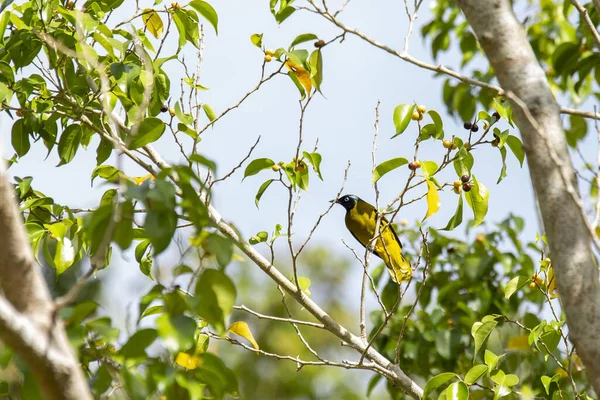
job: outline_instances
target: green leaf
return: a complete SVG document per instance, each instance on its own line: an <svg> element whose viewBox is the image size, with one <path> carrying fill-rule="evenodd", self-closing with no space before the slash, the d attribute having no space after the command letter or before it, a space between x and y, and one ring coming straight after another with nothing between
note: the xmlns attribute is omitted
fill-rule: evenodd
<svg viewBox="0 0 600 400"><path fill-rule="evenodd" d="M142 18L145 26L148 30L155 38L159 38L163 34L164 26L162 20L158 13L152 9L144 9L143 11Z"/></svg>
<svg viewBox="0 0 600 400"><path fill-rule="evenodd" d="M305 33L307 34L302 34L297 36L292 42L289 47L290 52L296 45L309 41L314 40L318 40L318 38L315 34L309 33Z"/></svg>
<svg viewBox="0 0 600 400"><path fill-rule="evenodd" d="M191 6L199 13L212 25L215 30L215 32L218 36L218 16L216 12L212 6L208 3L204 1L198 0L194 0L190 2L190 6Z"/></svg>
<svg viewBox="0 0 600 400"><path fill-rule="evenodd" d="M98 177L102 178L110 182L114 182L118 181L119 177L120 177L121 173L118 169L112 166L108 165L101 165L94 168L92 173L91 180L91 184L93 187L94 178Z"/></svg>
<svg viewBox="0 0 600 400"><path fill-rule="evenodd" d="M208 119L212 122L217 118L216 114L210 105L209 105L205 103L205 104L202 105L202 109L203 109Z"/></svg>
<svg viewBox="0 0 600 400"><path fill-rule="evenodd" d="M501 156L502 162L502 166L499 178L498 179L497 184L498 184L507 176L506 169L507 169L506 162L506 154L507 152L505 147L504 147L499 148L499 149Z"/></svg>
<svg viewBox="0 0 600 400"><path fill-rule="evenodd" d="M490 372L495 369L500 359L504 357L504 355L498 356L497 356L492 352L486 349L484 353L484 359L485 363L488 367L488 371Z"/></svg>
<svg viewBox="0 0 600 400"><path fill-rule="evenodd" d="M256 159L249 163L245 170L244 175L244 179L249 176L255 175L261 171L272 167L276 164L273 160L266 158L260 158Z"/></svg>
<svg viewBox="0 0 600 400"><path fill-rule="evenodd" d="M29 140L30 130L25 125L23 119L19 119L12 125L11 140L12 146L19 157L23 157L30 149L30 138Z"/></svg>
<svg viewBox="0 0 600 400"><path fill-rule="evenodd" d="M408 163L408 159L401 157L397 157L399 158L394 158L383 162L376 167L373 173L373 183L376 183L382 176L395 169Z"/></svg>
<svg viewBox="0 0 600 400"><path fill-rule="evenodd" d="M527 277L523 276L519 276L510 280L506 287L504 291L505 293L505 299L507 300L518 290L529 282L531 280Z"/></svg>
<svg viewBox="0 0 600 400"><path fill-rule="evenodd" d="M511 135L506 139L506 143L512 151L513 153L519 161L522 168L525 156L523 146L521 141L518 137Z"/></svg>
<svg viewBox="0 0 600 400"><path fill-rule="evenodd" d="M433 110L431 110L427 112L433 120L435 128L435 133L434 137L437 139L443 139L444 135L443 124L440 114Z"/></svg>
<svg viewBox="0 0 600 400"><path fill-rule="evenodd" d="M366 392L367 398L369 398L372 392L377 385L381 380L382 379L382 375L378 374L375 374L369 381L367 389L367 394Z"/></svg>
<svg viewBox="0 0 600 400"><path fill-rule="evenodd" d="M471 385L475 383L480 379L486 374L488 370L487 366L482 364L478 364L478 365L473 366L467 373L464 380L466 384Z"/></svg>
<svg viewBox="0 0 600 400"><path fill-rule="evenodd" d="M317 152L311 153L305 152L304 150L303 155L313 167L313 169L317 174L321 180L323 180L320 169L321 162L322 160L322 156L318 153Z"/></svg>
<svg viewBox="0 0 600 400"><path fill-rule="evenodd" d="M229 315L232 311L236 296L236 290L232 281L222 272L212 269L208 269L202 275L198 281L195 288L195 297L196 303L195 310L200 317L216 328L219 334L225 333L225 317Z"/></svg>
<svg viewBox="0 0 600 400"><path fill-rule="evenodd" d="M503 148L509 135L509 130L507 129L503 131L500 131L500 129L496 128L493 129L494 136L498 138L498 148Z"/></svg>
<svg viewBox="0 0 600 400"><path fill-rule="evenodd" d="M233 243L228 239L220 235L214 233L209 235L206 239L206 245L209 252L215 255L217 262L221 268L225 268L231 261L233 254Z"/></svg>
<svg viewBox="0 0 600 400"><path fill-rule="evenodd" d="M439 387L450 380L459 377L454 373L442 373L435 376L428 381L424 389L422 399L428 399L429 394L430 394Z"/></svg>
<svg viewBox="0 0 600 400"><path fill-rule="evenodd" d="M267 188L269 187L271 183L275 181L275 179L270 179L266 181L260 186L260 187L255 197L255 204L258 209L259 202Z"/></svg>
<svg viewBox="0 0 600 400"><path fill-rule="evenodd" d="M561 376L560 374L556 374L551 378L548 376L544 375L540 378L546 392L548 396L551 383L554 382L560 387L559 383Z"/></svg>
<svg viewBox="0 0 600 400"><path fill-rule="evenodd" d="M133 334L129 339L125 345L119 351L122 356L126 358L136 358L147 357L145 350L148 347L155 341L158 335L157 331L154 329L141 329Z"/></svg>
<svg viewBox="0 0 600 400"><path fill-rule="evenodd" d="M322 53L320 49L319 49L312 52L309 59L309 64L311 77L314 84L315 89L321 93L321 86L323 79L323 58Z"/></svg>
<svg viewBox="0 0 600 400"><path fill-rule="evenodd" d="M408 126L411 120L411 117L415 109L415 104L403 104L396 107L394 111L393 119L396 130L395 134L392 138L396 137L404 132Z"/></svg>
<svg viewBox="0 0 600 400"><path fill-rule="evenodd" d="M463 215L463 202L462 195L459 195L458 201L458 205L455 213L451 219L449 220L447 225L443 228L440 230L444 230L451 231L462 223Z"/></svg>
<svg viewBox="0 0 600 400"><path fill-rule="evenodd" d="M497 324L497 320L490 320L492 321L480 322L475 322L472 327L471 334L474 338L475 342L475 350L473 356L474 360L483 345Z"/></svg>
<svg viewBox="0 0 600 400"><path fill-rule="evenodd" d="M81 125L77 124L67 126L61 135L58 146L58 153L60 158L60 162L58 166L66 164L70 162L74 157L77 151L81 141L82 133Z"/></svg>
<svg viewBox="0 0 600 400"><path fill-rule="evenodd" d="M122 250L124 250L130 247L133 240L133 228L134 208L133 204L131 200L121 203L120 210L120 220L116 223L114 232L113 239L118 245Z"/></svg>
<svg viewBox="0 0 600 400"><path fill-rule="evenodd" d="M147 236L150 240L153 246L155 255L159 254L168 247L175 231L177 222L177 215L174 209L152 209L147 213L144 225L144 230Z"/></svg>
<svg viewBox="0 0 600 400"><path fill-rule="evenodd" d="M171 352L186 351L194 345L194 335L196 330L197 324L192 318L182 315L178 315L173 317L167 314L162 314L156 321L158 333L163 341L166 348Z"/></svg>
<svg viewBox="0 0 600 400"><path fill-rule="evenodd" d="M436 162L432 161L424 161L422 162L421 163L421 167L425 178L428 179L433 176L436 171L438 170L438 166Z"/></svg>
<svg viewBox="0 0 600 400"><path fill-rule="evenodd" d="M446 392L447 399L452 400L468 400L469 395L469 391L467 386L464 382L458 381L460 382L455 382L449 385Z"/></svg>
<svg viewBox="0 0 600 400"><path fill-rule="evenodd" d="M500 398L506 396L512 392L511 387L519 383L519 379L516 375L510 374L506 375L503 370L499 370L497 374L491 377L492 381L493 381L498 385L494 387L495 399Z"/></svg>
<svg viewBox="0 0 600 400"><path fill-rule="evenodd" d="M142 147L146 145L154 142L160 138L163 134L166 128L165 122L156 117L147 117L139 124L136 135L131 138L127 149L136 149Z"/></svg>
<svg viewBox="0 0 600 400"><path fill-rule="evenodd" d="M251 35L250 39L253 45L254 45L259 48L262 48L262 45L263 33L259 33L261 34L255 34Z"/></svg>
<svg viewBox="0 0 600 400"><path fill-rule="evenodd" d="M210 160L203 156L197 153L192 155L189 158L190 161L199 163L200 164L205 166L214 172L216 172L216 164L214 161Z"/></svg>
<svg viewBox="0 0 600 400"><path fill-rule="evenodd" d="M470 191L465 193L465 197L468 204L473 211L474 215L473 226L477 226L482 223L487 213L488 209L488 202L490 194L488 190L483 184L478 182L474 175L471 178L472 182Z"/></svg>
<svg viewBox="0 0 600 400"><path fill-rule="evenodd" d="M268 240L268 234L266 231L263 231L259 232L250 238L249 241L250 244L253 245L260 243L265 242Z"/></svg>
<svg viewBox="0 0 600 400"><path fill-rule="evenodd" d="M474 159L472 154L465 149L461 148L458 153L458 157L453 163L456 172L459 177L464 175L471 176L471 170L474 164Z"/></svg>

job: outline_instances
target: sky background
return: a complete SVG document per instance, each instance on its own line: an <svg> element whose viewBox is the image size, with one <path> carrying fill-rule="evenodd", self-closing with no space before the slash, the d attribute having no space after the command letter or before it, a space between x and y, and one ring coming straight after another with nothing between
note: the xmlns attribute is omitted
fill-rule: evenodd
<svg viewBox="0 0 600 400"><path fill-rule="evenodd" d="M323 96L317 94L309 106L304 121L304 149L311 152L317 139L323 160L321 168L325 181L321 182L312 174L309 191L302 195L294 227L296 241L302 243L316 220L339 190L348 160L351 164L345 191L372 203L375 198L371 177L371 151L374 131L375 107L380 100L380 128L377 156L378 163L394 157L412 157L417 129L413 122L401 137L394 138L393 111L398 104L417 102L442 114L446 136L467 137L462 122L447 115L441 97L443 80L347 34L346 40L326 47L323 52L324 66ZM201 93L201 100L211 105L217 114L235 103L258 82L264 54L249 41L253 33L264 33L263 42L267 49L286 48L298 34L312 32L327 42L341 32L320 16L299 10L279 27L270 13L267 1L214 1L210 2L219 14L219 35L206 23L201 84L211 89ZM244 103L203 134L198 152L218 163L218 175L223 176L244 157L259 135L261 139L251 158L269 157L277 161L290 162L296 151L299 119L299 92L288 77L279 76L267 83ZM80 150L70 164L58 168L56 149L45 159L46 150L42 143L33 144L31 151L8 171L15 176L34 176L33 187L61 203L80 208L96 207L102 193L109 188L97 180L95 188L90 186L90 176L95 164L95 145L94 141L87 151ZM263 197L258 210L253 199L261 183L276 175L269 170L242 181L243 168L231 178L215 187L214 204L226 221L233 222L247 239L261 230L272 232L276 223L286 223L287 193L283 188L272 185ZM526 218L523 240L534 240L538 230L530 181L526 166L521 169L510 151L507 159L508 177L496 186L501 166L498 149L490 147L476 151L474 173L490 190L489 210L486 221L489 226L504 219L510 213ZM353 0L340 17L344 23L393 48L402 50L407 22L403 1L381 1ZM153 283L140 275L132 253L113 255L113 268L100 272L99 276L107 279L117 296L105 293L105 307L123 321L127 300L139 298ZM358 249L358 245L347 231L343 223L344 209L336 206L323 220L311 243L323 246L352 260L352 254L342 245L342 239ZM410 43L410 54L423 61L459 69L460 59L457 51L443 54L437 62L432 61L429 44L420 39L420 26L431 18L429 1L424 1ZM404 166L380 179L381 204L386 204L401 192L409 171ZM457 196L448 188L441 196L442 208L424 224L436 228L443 228L456 209ZM154 146L169 163L181 162L183 156L167 131ZM348 275L349 301L358 303L361 267L354 261ZM426 205L422 201L403 209L398 218L406 219L412 227L425 215ZM3 156L9 158L13 153L10 143L11 119L3 112L0 117ZM419 159L441 161L444 149L439 141L422 144ZM182 66L172 61L165 64L171 80L172 97L177 100ZM157 260L167 268L175 267L177 251L173 246ZM195 71L196 51L189 44L184 51L190 69ZM130 176L146 174L124 159L125 171ZM458 177L450 166L441 176L440 182L451 182ZM174 35L164 46L173 50L178 36ZM112 17L108 25L113 27L126 10ZM465 238L464 224L451 234ZM267 64L267 73L275 71L280 65L274 62ZM583 151L590 155L597 150L594 144ZM422 186L409 199L425 193ZM465 203L465 218L473 216ZM487 228L481 226L469 234L473 235ZM300 46L312 51L310 42ZM142 2L142 7L152 6L152 2ZM299 274L311 277L308 270ZM501 130L509 126L499 123Z"/></svg>
<svg viewBox="0 0 600 400"><path fill-rule="evenodd" d="M393 110L399 104L416 102L439 112L443 117L446 136L456 135L465 138L468 132L462 128L463 122L447 115L441 97L443 79L392 56L348 34L346 40L326 47L323 52L324 66L323 96L316 94L305 114L303 150L311 151L318 138L324 183L312 175L309 190L303 194L297 211L294 228L296 242L303 242L321 212L325 210L340 188L348 160L351 164L345 191L372 203L376 199L371 178L372 163L371 159L376 103L380 101L380 130L376 157L378 163L396 157L412 158L417 129L414 121L402 135L394 139ZM258 83L264 54L249 41L252 34L262 33L265 48L287 47L298 34L311 32L328 41L341 32L320 16L300 10L279 26L269 11L268 2L231 2L217 1L212 3L219 15L219 35L206 23L201 82L209 90L201 93L201 101L210 104L217 114L234 104ZM268 82L236 109L203 134L199 152L218 163L218 175L224 175L244 157L259 135L261 139L251 158L269 157L277 161L290 162L296 151L300 111L298 91L288 77L280 75ZM14 176L34 176L33 187L63 204L76 208L96 207L102 193L110 187L98 181L91 188L90 177L95 165L96 139L86 151L80 149L71 164L55 168L59 160L56 149L45 159L46 150L41 142L33 144L29 153L9 169ZM243 167L228 180L215 186L214 205L226 221L233 222L246 238L260 231L272 232L275 224L287 221L287 191L272 184L262 199L258 210L253 199L262 182L276 175L269 170L243 180ZM521 169L510 152L507 160L509 177L496 186L501 164L499 151L490 147L477 151L473 173L491 190L487 220L489 225L502 220L511 212L527 219L524 236L531 241L537 231L531 187L527 170ZM402 49L407 26L403 2L397 1L380 1L375 8L370 1L353 0L341 16L344 23L393 48ZM154 283L140 279L132 253L114 254L113 264L132 264L132 268L114 268L101 272L111 283L111 287L135 300ZM360 248L343 225L344 209L336 206L323 220L311 243L324 246L351 259L352 255L340 240ZM431 18L428 2L424 2L410 42L410 55L433 64L428 44L421 39L418 29ZM379 180L381 205L386 204L403 189L409 170L404 166ZM457 196L448 189L441 194L442 208L424 224L436 228L443 228L456 209ZM170 133L166 132L154 146L169 163L182 162L183 158ZM406 220L413 226L425 216L426 204L422 200L404 208L397 218ZM171 80L172 106L179 97L179 80L183 73L180 63L172 61L164 64ZM441 161L444 150L438 141L421 144L420 160ZM2 154L7 158L14 154L10 145L11 120L4 112L0 117L4 141ZM348 281L350 301L358 301L361 267L355 262ZM168 268L175 267L178 252L174 245L155 262ZM438 62L457 70L461 62L457 52L442 55ZM196 50L190 44L183 50L189 70L196 70ZM123 298L108 295L106 307L123 315ZM133 176L146 173L124 157L122 163L127 174ZM453 168L448 167L439 181L451 182L457 178ZM110 18L108 25L116 24L132 4L126 3L124 11ZM174 52L177 34L164 44ZM465 238L464 224L451 234ZM266 68L268 73L276 70L280 65L272 61ZM420 187L408 199L424 194L425 187ZM465 219L473 215L465 203ZM312 52L312 41L303 46ZM141 7L152 6L149 2L141 2ZM310 276L310 271L300 271L301 275ZM283 240L279 250L286 252Z"/></svg>

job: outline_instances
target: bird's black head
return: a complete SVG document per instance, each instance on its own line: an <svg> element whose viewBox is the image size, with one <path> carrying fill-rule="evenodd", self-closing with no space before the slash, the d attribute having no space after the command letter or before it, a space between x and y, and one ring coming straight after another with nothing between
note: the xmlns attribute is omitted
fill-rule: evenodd
<svg viewBox="0 0 600 400"><path fill-rule="evenodd" d="M352 209L356 204L359 200L358 196L347 194L340 196L337 200L337 201L333 200L330 202L334 202L341 205L348 211Z"/></svg>

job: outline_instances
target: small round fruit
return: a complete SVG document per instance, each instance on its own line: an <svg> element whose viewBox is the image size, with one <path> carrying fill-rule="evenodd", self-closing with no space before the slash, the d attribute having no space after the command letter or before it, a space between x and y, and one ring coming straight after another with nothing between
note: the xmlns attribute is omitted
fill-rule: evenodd
<svg viewBox="0 0 600 400"><path fill-rule="evenodd" d="M452 143L451 150L456 150L458 148L456 144L453 142Z"/></svg>
<svg viewBox="0 0 600 400"><path fill-rule="evenodd" d="M453 145L453 142L452 142L448 140L443 140L442 143L443 147L447 149L451 149Z"/></svg>
<svg viewBox="0 0 600 400"><path fill-rule="evenodd" d="M543 286L544 282L544 280L538 273L532 275L532 281L538 286Z"/></svg>
<svg viewBox="0 0 600 400"><path fill-rule="evenodd" d="M490 126L488 122L486 121L484 121L483 124L483 129L487 131L488 130Z"/></svg>
<svg viewBox="0 0 600 400"><path fill-rule="evenodd" d="M18 117L22 117L24 114L22 109L20 108L15 111L15 112Z"/></svg>
<svg viewBox="0 0 600 400"><path fill-rule="evenodd" d="M473 132L477 132L479 129L478 125L474 124L471 127L471 131Z"/></svg>
<svg viewBox="0 0 600 400"><path fill-rule="evenodd" d="M475 239L475 241L481 244L483 244L485 241L485 235L483 234L478 234Z"/></svg>
<svg viewBox="0 0 600 400"><path fill-rule="evenodd" d="M160 112L164 113L165 112L169 111L169 107L166 105L162 105L160 108Z"/></svg>
<svg viewBox="0 0 600 400"><path fill-rule="evenodd" d="M265 54L268 56L272 56L270 57L274 56L275 52L273 50L269 49L268 48L265 52Z"/></svg>
<svg viewBox="0 0 600 400"><path fill-rule="evenodd" d="M500 116L498 112L494 112L492 116L496 119L496 121L500 119Z"/></svg>
<svg viewBox="0 0 600 400"><path fill-rule="evenodd" d="M65 7L69 10L73 10L74 8L75 3L73 1L69 1L67 4L67 7Z"/></svg>
<svg viewBox="0 0 600 400"><path fill-rule="evenodd" d="M271 62L272 60L272 56L270 55L265 55L264 60L266 62Z"/></svg>
<svg viewBox="0 0 600 400"><path fill-rule="evenodd" d="M461 187L463 183L461 180L456 180L453 182L453 186L456 188Z"/></svg>
<svg viewBox="0 0 600 400"><path fill-rule="evenodd" d="M492 146L494 147L498 147L499 145L499 139L494 139L491 143Z"/></svg>
<svg viewBox="0 0 600 400"><path fill-rule="evenodd" d="M472 127L472 123L470 122L465 122L463 126L464 128L465 129L470 130Z"/></svg>
<svg viewBox="0 0 600 400"><path fill-rule="evenodd" d="M404 227L408 226L408 221L406 219L402 219L400 222L400 225Z"/></svg>
<svg viewBox="0 0 600 400"><path fill-rule="evenodd" d="M456 194L460 194L462 191L462 187L460 186L457 187L455 186L454 185L453 190Z"/></svg>
<svg viewBox="0 0 600 400"><path fill-rule="evenodd" d="M421 114L417 111L416 111L412 113L411 118L413 120L419 120L420 117L421 119Z"/></svg>
<svg viewBox="0 0 600 400"><path fill-rule="evenodd" d="M173 109L169 109L169 113L173 118L176 114L175 111Z"/></svg>
<svg viewBox="0 0 600 400"><path fill-rule="evenodd" d="M419 161L409 162L408 167L409 169L414 171L420 167L420 163Z"/></svg>
<svg viewBox="0 0 600 400"><path fill-rule="evenodd" d="M324 40L319 40L314 43L314 47L319 48L321 48L325 46L325 44Z"/></svg>
<svg viewBox="0 0 600 400"><path fill-rule="evenodd" d="M450 318L450 319L447 320L447 323L449 327L454 327L455 325L455 324L454 320Z"/></svg>
<svg viewBox="0 0 600 400"><path fill-rule="evenodd" d="M278 171L282 168L278 165L275 165L271 167L273 171L277 172Z"/></svg>
<svg viewBox="0 0 600 400"><path fill-rule="evenodd" d="M418 121L424 120L422 119L424 118L423 114L419 113L419 116Z"/></svg>
<svg viewBox="0 0 600 400"><path fill-rule="evenodd" d="M461 178L462 183L468 183L470 181L470 177L469 176L465 174L466 175L462 175Z"/></svg>
<svg viewBox="0 0 600 400"><path fill-rule="evenodd" d="M471 189L471 184L469 183L464 183L462 187L465 192L469 192Z"/></svg>
<svg viewBox="0 0 600 400"><path fill-rule="evenodd" d="M181 7L179 3L177 2L172 2L171 4L171 8L175 10L179 10Z"/></svg>
<svg viewBox="0 0 600 400"><path fill-rule="evenodd" d="M470 150L472 146L470 145L472 144L468 142L464 144L464 148L468 151L470 151Z"/></svg>
<svg viewBox="0 0 600 400"><path fill-rule="evenodd" d="M419 105L416 107L417 111L421 114L424 114L426 111L427 110L425 106L423 105Z"/></svg>
<svg viewBox="0 0 600 400"><path fill-rule="evenodd" d="M536 283L532 281L531 283L530 281L529 288L534 289L536 288Z"/></svg>

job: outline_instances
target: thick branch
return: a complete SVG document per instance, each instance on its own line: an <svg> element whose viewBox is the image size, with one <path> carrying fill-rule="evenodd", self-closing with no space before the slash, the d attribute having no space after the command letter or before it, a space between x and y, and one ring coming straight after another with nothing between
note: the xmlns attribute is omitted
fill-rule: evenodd
<svg viewBox="0 0 600 400"><path fill-rule="evenodd" d="M61 324L54 319L53 303L46 285L35 261L28 241L13 197L14 193L3 162L0 162L0 242L2 246L0 253L0 284L5 298L0 296L0 338L8 344L28 363L40 385L43 392L48 399L91 399L87 384Z"/></svg>
<svg viewBox="0 0 600 400"><path fill-rule="evenodd" d="M513 106L516 123L521 131L535 193L538 198L560 293L569 328L569 335L586 367L588 375L597 393L600 393L600 303L600 288L598 272L591 246L592 239L576 188L576 178L570 159L560 118L560 108L552 94L543 70L540 66L528 41L523 27L517 20L507 0L462 0L458 2L496 73L502 87L508 94Z"/></svg>

